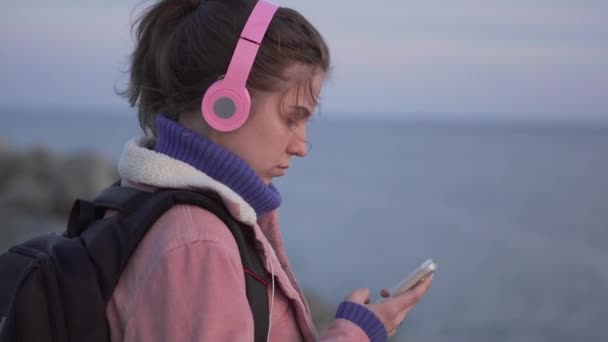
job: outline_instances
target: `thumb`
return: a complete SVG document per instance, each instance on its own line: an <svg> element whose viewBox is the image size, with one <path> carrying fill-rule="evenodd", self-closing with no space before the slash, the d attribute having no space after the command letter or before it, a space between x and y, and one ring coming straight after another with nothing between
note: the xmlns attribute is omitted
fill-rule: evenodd
<svg viewBox="0 0 608 342"><path fill-rule="evenodd" d="M346 296L345 300L360 304L366 304L370 303L371 292L369 288L361 288L355 290L348 295Z"/></svg>

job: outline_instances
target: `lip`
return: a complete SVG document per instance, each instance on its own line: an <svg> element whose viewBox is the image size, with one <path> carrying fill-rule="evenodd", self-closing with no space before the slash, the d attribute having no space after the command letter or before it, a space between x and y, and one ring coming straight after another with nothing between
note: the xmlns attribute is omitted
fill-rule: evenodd
<svg viewBox="0 0 608 342"><path fill-rule="evenodd" d="M276 176L283 176L286 174L287 170L289 167L289 165L277 165L275 169L275 172Z"/></svg>
<svg viewBox="0 0 608 342"><path fill-rule="evenodd" d="M284 176L286 173L287 167L278 166L275 168L274 175L277 176Z"/></svg>

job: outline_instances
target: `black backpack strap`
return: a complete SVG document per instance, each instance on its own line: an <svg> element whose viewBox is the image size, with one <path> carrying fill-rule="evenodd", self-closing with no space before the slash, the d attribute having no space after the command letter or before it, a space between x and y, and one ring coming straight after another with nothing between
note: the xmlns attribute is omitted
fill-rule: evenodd
<svg viewBox="0 0 608 342"><path fill-rule="evenodd" d="M77 199L74 203L69 216L66 234L67 237L74 237L78 236L93 222L102 218L107 209L111 209L126 212L131 212L140 201L147 199L146 193L132 188L124 187L120 187L120 180L103 191L93 202Z"/></svg>
<svg viewBox="0 0 608 342"><path fill-rule="evenodd" d="M101 218L99 212L92 203L84 200L77 199L73 205L68 219L67 230L65 235L71 238L79 235L89 224L98 219Z"/></svg>
<svg viewBox="0 0 608 342"><path fill-rule="evenodd" d="M116 184L105 189L93 202L97 206L117 210L123 212L132 212L140 203L140 201L144 201L150 198L154 193L143 191L128 187L123 187Z"/></svg>
<svg viewBox="0 0 608 342"><path fill-rule="evenodd" d="M205 209L213 213L224 222L233 235L238 246L245 274L247 295L254 319L255 329L255 341L266 341L268 331L269 311L266 273L254 246L254 241L245 234L241 223L235 220L222 203L218 196L212 193L203 193L185 190L160 190L156 192L147 192L115 185L107 189L96 199L92 202L94 208L110 208L120 211L117 215L93 222L80 235L86 246L93 263L97 266L100 279L100 284L104 298L108 302L123 270L132 254L143 237L160 216L174 205L183 204L194 205Z"/></svg>

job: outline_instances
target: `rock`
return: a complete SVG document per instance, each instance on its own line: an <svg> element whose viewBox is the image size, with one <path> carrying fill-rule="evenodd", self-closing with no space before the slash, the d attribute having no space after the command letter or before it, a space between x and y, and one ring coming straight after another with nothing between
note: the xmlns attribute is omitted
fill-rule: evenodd
<svg viewBox="0 0 608 342"><path fill-rule="evenodd" d="M26 175L13 176L10 181L4 188L0 196L0 206L4 208L10 208L18 210L19 213L26 212L30 215L45 215L49 213L49 209L53 200L51 190L48 183L37 180Z"/></svg>
<svg viewBox="0 0 608 342"><path fill-rule="evenodd" d="M59 165L53 184L53 195L55 202L52 208L53 213L59 216L67 216L75 198L92 199L98 195L100 191L115 182L118 178L115 165L102 157L94 153L85 153L83 154L71 156L63 160L61 165Z"/></svg>
<svg viewBox="0 0 608 342"><path fill-rule="evenodd" d="M8 151L8 143L1 135L0 138L0 154L1 154L6 151Z"/></svg>
<svg viewBox="0 0 608 342"><path fill-rule="evenodd" d="M326 331L330 323L335 317L335 312L337 308L331 305L327 302L322 299L314 290L310 289L304 289L305 296L310 307L313 321L318 331L321 335Z"/></svg>
<svg viewBox="0 0 608 342"><path fill-rule="evenodd" d="M65 230L65 223L56 218L43 215L34 215L25 209L7 208L0 205L0 216L2 220L0 232L0 253L6 251L9 247L13 245L31 238L35 236L50 232L59 232Z"/></svg>
<svg viewBox="0 0 608 342"><path fill-rule="evenodd" d="M10 181L15 178L31 179L34 182L38 184L43 184L52 181L53 175L54 167L57 162L57 157L52 154L48 148L42 145L40 145L26 151L25 153L18 155L16 159L13 159L12 174L8 175Z"/></svg>
<svg viewBox="0 0 608 342"><path fill-rule="evenodd" d="M91 199L97 195L99 191L113 183L118 177L114 164L94 152L75 155L65 156L54 154L46 146L38 146L21 153L6 151L0 151L0 212L3 216L0 237L0 246L7 241L17 239L21 236L26 236L32 232L40 233L49 227L49 222L56 222L52 227L64 229L72 204L76 198ZM14 238L13 233L18 234Z"/></svg>
<svg viewBox="0 0 608 342"><path fill-rule="evenodd" d="M114 164L94 153L85 153L66 157L54 155L43 146L28 150L25 154L18 156L7 154L0 158L2 169L0 188L0 198L5 205L21 205L27 208L38 211L44 211L62 216L67 215L72 203L77 197L90 199L96 195L100 190L109 185L118 178Z"/></svg>
<svg viewBox="0 0 608 342"><path fill-rule="evenodd" d="M17 166L19 159L17 155L8 150L4 150L0 149L0 193L2 192L4 187L9 183L11 179L17 172Z"/></svg>

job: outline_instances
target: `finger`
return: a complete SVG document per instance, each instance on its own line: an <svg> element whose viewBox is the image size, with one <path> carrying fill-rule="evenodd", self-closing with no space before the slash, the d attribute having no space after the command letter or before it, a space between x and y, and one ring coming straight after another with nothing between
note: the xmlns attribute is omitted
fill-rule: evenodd
<svg viewBox="0 0 608 342"><path fill-rule="evenodd" d="M415 307L413 306L412 306L399 313L396 319L398 321L397 326L397 327L401 326L403 322L407 316L410 311Z"/></svg>
<svg viewBox="0 0 608 342"><path fill-rule="evenodd" d="M417 303L426 293L429 289L432 283L433 276L431 274L431 276L427 278L421 282L414 288L407 292L411 292L416 299Z"/></svg>
<svg viewBox="0 0 608 342"><path fill-rule="evenodd" d="M433 275L431 275L415 287L412 289L399 294L393 297L398 305L402 308L407 308L414 305L421 300L424 295L429 289L433 279Z"/></svg>
<svg viewBox="0 0 608 342"><path fill-rule="evenodd" d="M371 295L371 291L367 288L361 288L363 289L358 289L350 293L345 299L345 300L361 304L369 303Z"/></svg>
<svg viewBox="0 0 608 342"><path fill-rule="evenodd" d="M391 329L388 333L389 337L395 334L403 324L406 317L413 307L414 306L411 306L398 314L396 318L393 320L393 324Z"/></svg>
<svg viewBox="0 0 608 342"><path fill-rule="evenodd" d="M423 293L423 294L427 292L430 287L431 286L434 275L430 275L430 276L423 280L417 287L418 288L420 288L416 290L424 292Z"/></svg>
<svg viewBox="0 0 608 342"><path fill-rule="evenodd" d="M389 336L393 336L401 327L403 323L404 319L404 318L400 320L398 324L395 324L393 328L392 328L390 332L388 332ZM409 313L409 310L408 311Z"/></svg>

